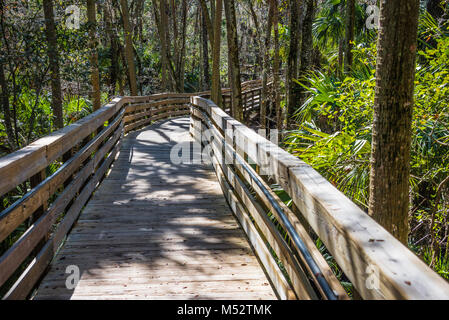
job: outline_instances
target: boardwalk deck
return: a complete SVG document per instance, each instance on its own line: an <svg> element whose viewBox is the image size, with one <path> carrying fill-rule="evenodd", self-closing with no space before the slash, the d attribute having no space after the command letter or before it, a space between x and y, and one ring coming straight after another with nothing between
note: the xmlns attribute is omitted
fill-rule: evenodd
<svg viewBox="0 0 449 320"><path fill-rule="evenodd" d="M276 299L275 294L266 276L226 202L212 168L203 164L190 164L172 165L169 154L172 146L181 141L190 142L188 117L166 120L124 137L120 153L109 174L85 208L65 244L56 257L37 291L36 299ZM69 265L76 265L80 271L80 280L75 289L67 289L66 281L70 274L65 271Z"/></svg>

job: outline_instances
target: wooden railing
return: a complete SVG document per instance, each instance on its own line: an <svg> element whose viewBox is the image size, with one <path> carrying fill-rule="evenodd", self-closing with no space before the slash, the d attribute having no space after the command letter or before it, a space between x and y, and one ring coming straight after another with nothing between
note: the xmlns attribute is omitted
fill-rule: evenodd
<svg viewBox="0 0 449 320"><path fill-rule="evenodd" d="M416 256L307 164L288 153L231 117L211 101L200 97L191 97L191 135L204 146L204 155L212 161L223 190L235 214L240 222L280 297L284 299L294 298L307 299L348 299L347 295L313 242L307 231L310 227L322 241L339 266L363 299L449 299L449 284L426 265ZM286 206L271 188L269 183L279 185L289 196L293 203L292 209ZM279 268L284 265L285 272Z"/></svg>
<svg viewBox="0 0 449 320"><path fill-rule="evenodd" d="M17 191L18 187L29 192L0 212L0 242L3 246L0 258L0 285L3 291L3 298L12 299L24 299L41 277L76 220L81 210L98 184L102 179L115 157L120 147L120 139L123 134L124 105L128 99L113 99L113 101L90 115L75 123L38 140L24 148L0 159L0 196L4 202L9 197L18 196ZM13 244L7 247L5 240ZM25 228L25 233L19 230Z"/></svg>
<svg viewBox="0 0 449 320"><path fill-rule="evenodd" d="M158 120L179 115L191 115L191 132L197 139L201 137L213 150L214 166L229 203L246 232L280 297L308 299L320 298L335 299L347 299L346 293L307 232L310 225L326 245L328 250L364 298L449 298L448 284L312 169L301 161L275 146L232 118L210 101L197 96L205 93L190 94L165 93L144 97L120 97L79 121L32 143L26 147L0 159L0 251L0 295L5 299L22 299L28 297L41 278L92 194L104 177L119 151L123 135ZM279 184L291 197L295 206L290 210L271 189L265 173L266 164L270 164L272 182ZM366 285L372 275L367 270L378 271L379 288L371 289ZM261 89L256 84L245 86L245 92ZM228 164L219 156L224 154L233 161ZM252 99L256 108L257 99ZM204 132L209 129L209 136Z"/></svg>
<svg viewBox="0 0 449 320"><path fill-rule="evenodd" d="M189 114L190 97L200 94L211 94L208 92L187 94L181 93L165 93L139 97L125 97L117 98L107 105L79 121L36 141L26 147L0 159L0 299L22 299L27 297L41 277L95 189L104 177L120 148L121 137L125 134L161 119ZM223 89L225 94L230 89Z"/></svg>
<svg viewBox="0 0 449 320"><path fill-rule="evenodd" d="M131 131L147 125L154 121L174 116L189 115L189 100L192 95L186 94L171 94L165 93L144 97L135 97L127 107L124 119L125 125L124 129L126 134Z"/></svg>

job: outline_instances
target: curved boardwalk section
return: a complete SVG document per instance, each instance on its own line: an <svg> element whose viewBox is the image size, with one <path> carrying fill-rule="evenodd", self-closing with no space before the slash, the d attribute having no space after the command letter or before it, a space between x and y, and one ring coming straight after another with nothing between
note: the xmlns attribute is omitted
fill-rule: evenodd
<svg viewBox="0 0 449 320"><path fill-rule="evenodd" d="M170 151L178 142L191 143L188 118L175 118L154 124L142 130L131 133L124 138L120 153L110 173L88 203L63 247L57 255L37 292L35 299L276 299L275 294L266 276L226 202L212 167L202 164L171 164ZM71 288L78 268L80 279L76 286Z"/></svg>

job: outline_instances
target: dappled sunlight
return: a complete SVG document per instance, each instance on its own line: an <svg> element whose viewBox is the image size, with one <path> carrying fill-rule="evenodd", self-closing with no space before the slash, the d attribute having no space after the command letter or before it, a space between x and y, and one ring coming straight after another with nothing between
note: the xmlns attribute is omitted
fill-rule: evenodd
<svg viewBox="0 0 449 320"><path fill-rule="evenodd" d="M108 176L92 197L38 290L37 299L97 299L114 299L133 298L156 299L160 298L181 299L259 299L276 298L260 265L226 202L211 166L200 164L171 164L170 150L177 142L190 142L189 118L176 118L156 123L143 130L131 133L124 139L121 151ZM80 270L80 280L74 290L67 289L65 283L68 275L65 271L68 265L77 265Z"/></svg>

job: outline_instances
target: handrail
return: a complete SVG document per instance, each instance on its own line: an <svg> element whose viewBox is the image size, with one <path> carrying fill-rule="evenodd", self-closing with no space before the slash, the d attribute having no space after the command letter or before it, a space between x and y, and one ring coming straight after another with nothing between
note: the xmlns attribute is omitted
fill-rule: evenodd
<svg viewBox="0 0 449 320"><path fill-rule="evenodd" d="M246 232L280 297L308 299L347 299L345 292L302 225L298 216L280 200L263 179L265 169L270 169L271 178L289 194L302 216L321 239L362 297L366 299L449 299L449 285L404 246L395 239L308 165L271 143L231 117L209 100L196 96L207 92L190 94L166 93L143 97L120 97L90 115L71 125L40 139L26 147L0 159L0 198L11 193L19 186L28 190L26 194L0 212L0 244L10 237L13 244L0 252L0 288L6 289L3 299L22 299L28 296L43 274L93 192L104 177L119 151L123 135L157 120L180 115L191 115L191 134L198 140L209 144L214 167L224 192L243 228ZM261 91L258 81L244 85L246 96L254 102L254 96ZM266 212L271 213L288 234L292 242L288 244ZM16 239L12 238L18 227L25 224L27 230ZM285 266L286 276L273 259L272 251ZM205 130L210 130L209 136L204 139ZM49 167L59 166L54 172ZM232 159L229 166L225 159Z"/></svg>
<svg viewBox="0 0 449 320"><path fill-rule="evenodd" d="M194 138L205 145L205 153L212 154L211 159L220 182L234 212L239 219L280 296L289 299L289 289L282 280L278 279L276 265L266 259L266 244L268 243L285 266L295 294L301 299L301 288L294 280L300 276L288 254L288 249L299 249L300 242L296 243L292 226L304 242L309 243L297 216L288 211L278 198L277 203L287 214L276 213L276 205L270 205L269 195L264 195L264 188L258 185L258 181L263 184L262 176L269 176L288 193L303 219L309 224L320 238L362 298L367 299L449 299L449 284L332 185L308 165L264 138L231 117L209 100L199 97L191 97L191 133ZM284 249L275 228L270 228L266 218L268 210L273 214L292 238L294 246ZM339 290L327 272L323 272L326 282L332 286L332 290ZM248 164L255 164L259 173L248 174L252 169ZM248 185L257 193L258 202L248 191ZM312 247L308 249L316 262L320 261ZM239 159L248 159L245 167L240 164ZM259 243L263 237L265 248ZM327 289L321 287L321 293L326 293ZM310 298L315 298L304 287ZM319 287L323 282L316 278ZM324 294L323 298L330 298L330 295ZM266 204L265 209L258 204ZM241 157L233 157L236 153ZM336 292L338 298L343 298ZM302 271L309 269L305 266ZM286 215L290 223L285 219Z"/></svg>
<svg viewBox="0 0 449 320"><path fill-rule="evenodd" d="M0 243L4 244L4 240L8 238L14 243L0 252L0 286L3 292L3 299L22 299L26 297L44 272L77 218L80 211L104 176L119 150L123 129L124 105L129 99L117 98L107 105L75 123L38 140L26 147L0 159L0 196L3 196L19 185L29 190L27 193L0 213ZM17 228L23 224L26 230L17 240L14 235ZM55 172L50 171L50 166L59 166ZM52 228L57 222L57 226L53 231Z"/></svg>
<svg viewBox="0 0 449 320"><path fill-rule="evenodd" d="M130 97L118 97L98 110L71 125L50 134L15 152L0 159L0 199L9 195L17 195L17 188L24 189L19 199L5 207L0 213L0 296L4 299L22 299L27 297L43 274L93 192L104 177L120 149L121 139L124 134L161 119L189 114L189 103L192 96L209 92L200 93L164 93L148 96ZM230 89L223 89L224 94ZM17 229L24 228L25 232Z"/></svg>
<svg viewBox="0 0 449 320"><path fill-rule="evenodd" d="M312 272L324 294L326 299L333 300L338 300L338 294L334 291L326 280L320 268L310 252L309 251L301 237L288 219L283 209L272 195L259 176L250 168L249 164L244 161L241 156L231 149L230 151L233 161L237 161L243 169L258 186L273 208L276 212L277 216L279 216L289 235L293 240L296 246L303 257L307 265ZM201 111L202 118L209 129L213 129L213 124L207 115ZM214 138L220 139L222 146L226 144L224 138L214 134Z"/></svg>

